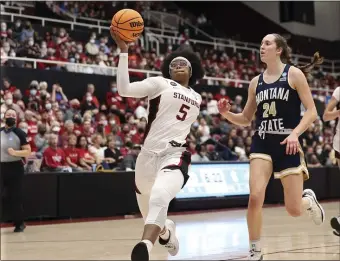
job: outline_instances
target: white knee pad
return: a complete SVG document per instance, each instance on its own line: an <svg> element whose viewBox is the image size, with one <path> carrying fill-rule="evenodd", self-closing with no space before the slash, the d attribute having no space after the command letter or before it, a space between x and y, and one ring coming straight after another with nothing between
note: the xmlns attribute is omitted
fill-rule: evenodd
<svg viewBox="0 0 340 261"><path fill-rule="evenodd" d="M167 217L167 213L170 201L172 200L173 196L164 188L153 188L151 192L149 203L149 210L148 215L145 221L145 224L151 224L159 226L161 228L163 228L165 224L165 221Z"/></svg>

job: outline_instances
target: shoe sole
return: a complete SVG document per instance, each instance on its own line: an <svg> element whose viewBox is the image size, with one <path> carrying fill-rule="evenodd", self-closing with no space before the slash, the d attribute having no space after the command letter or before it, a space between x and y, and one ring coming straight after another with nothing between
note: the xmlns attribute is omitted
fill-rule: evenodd
<svg viewBox="0 0 340 261"><path fill-rule="evenodd" d="M330 222L332 228L340 233L340 225L337 218L335 217L333 217Z"/></svg>
<svg viewBox="0 0 340 261"><path fill-rule="evenodd" d="M133 249L131 255L131 261L149 261L149 255L146 244L142 242L139 242Z"/></svg>
<svg viewBox="0 0 340 261"><path fill-rule="evenodd" d="M323 222L324 224L325 217L325 213L321 205L319 204L315 194L312 190L308 189L306 190L309 191L305 194L312 196L314 201L315 201L318 207L321 211L322 216L322 220L321 224L319 224L320 226Z"/></svg>
<svg viewBox="0 0 340 261"><path fill-rule="evenodd" d="M172 252L168 250L169 254L172 256L176 256L178 254L179 250L179 242L176 235L176 226L175 222L169 219L168 219L169 221L167 222L168 224L171 223L170 227L173 229L169 231L171 231L170 233L175 236L176 242L176 251L177 252L173 253Z"/></svg>

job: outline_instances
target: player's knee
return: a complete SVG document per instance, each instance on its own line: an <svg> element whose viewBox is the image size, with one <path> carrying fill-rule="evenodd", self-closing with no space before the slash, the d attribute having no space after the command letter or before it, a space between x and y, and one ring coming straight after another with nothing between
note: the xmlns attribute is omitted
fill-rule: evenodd
<svg viewBox="0 0 340 261"><path fill-rule="evenodd" d="M292 205L286 204L286 209L289 215L293 217L297 217L301 216L302 212L301 205Z"/></svg>
<svg viewBox="0 0 340 261"><path fill-rule="evenodd" d="M150 208L153 204L154 205L165 207L169 207L168 206L171 200L170 195L165 188L153 188L150 196L150 200L149 202Z"/></svg>
<svg viewBox="0 0 340 261"><path fill-rule="evenodd" d="M251 192L249 198L249 202L248 207L253 209L262 208L264 200L264 192L260 191L255 191L257 192Z"/></svg>
<svg viewBox="0 0 340 261"><path fill-rule="evenodd" d="M158 226L163 229L165 222L166 218L169 204L171 200L169 193L163 188L153 188L150 196L149 205L149 212L147 217L145 221L145 224L153 224Z"/></svg>

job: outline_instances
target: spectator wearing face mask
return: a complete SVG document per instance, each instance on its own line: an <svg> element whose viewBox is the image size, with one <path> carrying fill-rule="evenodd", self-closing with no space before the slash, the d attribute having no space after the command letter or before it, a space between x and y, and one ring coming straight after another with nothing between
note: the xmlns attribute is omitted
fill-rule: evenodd
<svg viewBox="0 0 340 261"><path fill-rule="evenodd" d="M22 109L21 109L19 105L15 104L13 101L13 96L11 92L7 92L4 96L4 101L5 101L1 106L1 110L6 111L9 109L12 109L17 112L19 120L20 119L24 118L24 113Z"/></svg>
<svg viewBox="0 0 340 261"><path fill-rule="evenodd" d="M48 142L46 132L46 126L43 124L39 124L38 127L38 133L34 138L34 144L36 148L37 156L39 155L41 156L44 151L48 146Z"/></svg>
<svg viewBox="0 0 340 261"><path fill-rule="evenodd" d="M94 115L96 111L98 112L97 108L100 106L97 107L94 102L93 97L91 94L92 93L87 92L87 93L84 98L85 98L82 104L81 109L83 115L85 111L91 111Z"/></svg>
<svg viewBox="0 0 340 261"><path fill-rule="evenodd" d="M91 37L89 41L85 46L85 49L88 54L92 56L95 56L99 54L99 49L95 42L95 38Z"/></svg>

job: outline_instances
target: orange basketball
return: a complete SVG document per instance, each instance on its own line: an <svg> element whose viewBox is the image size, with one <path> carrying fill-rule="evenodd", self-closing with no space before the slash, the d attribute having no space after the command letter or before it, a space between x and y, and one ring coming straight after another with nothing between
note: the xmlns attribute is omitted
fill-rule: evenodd
<svg viewBox="0 0 340 261"><path fill-rule="evenodd" d="M144 29L144 22L142 16L136 11L132 9L124 9L119 11L113 16L112 20L112 24L113 30L117 31L122 40L126 41L127 42L133 42L137 40L141 35Z"/></svg>

